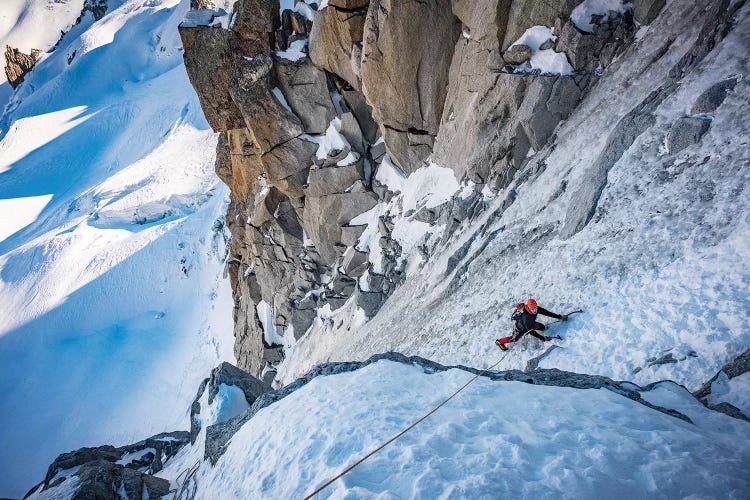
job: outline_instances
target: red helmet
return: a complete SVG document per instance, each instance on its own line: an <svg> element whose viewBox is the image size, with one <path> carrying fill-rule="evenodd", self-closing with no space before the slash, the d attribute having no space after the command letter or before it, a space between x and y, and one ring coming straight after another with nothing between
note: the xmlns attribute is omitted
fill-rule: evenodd
<svg viewBox="0 0 750 500"><path fill-rule="evenodd" d="M538 306L538 305L534 298L530 298L525 304L525 310L530 314L537 314Z"/></svg>

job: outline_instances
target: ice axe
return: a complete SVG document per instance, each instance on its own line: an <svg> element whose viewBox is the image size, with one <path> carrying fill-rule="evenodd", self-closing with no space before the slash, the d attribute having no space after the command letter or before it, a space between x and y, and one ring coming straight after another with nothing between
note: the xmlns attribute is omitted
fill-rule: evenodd
<svg viewBox="0 0 750 500"><path fill-rule="evenodd" d="M567 313L568 314L564 314L569 317L570 316L574 314L582 313L584 311L580 309ZM563 320L557 319L549 323L547 324L549 325L554 324L562 321Z"/></svg>

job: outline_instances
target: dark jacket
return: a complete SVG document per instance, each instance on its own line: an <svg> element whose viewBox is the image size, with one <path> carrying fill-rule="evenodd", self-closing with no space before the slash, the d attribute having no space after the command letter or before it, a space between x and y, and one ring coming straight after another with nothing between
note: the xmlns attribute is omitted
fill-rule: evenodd
<svg viewBox="0 0 750 500"><path fill-rule="evenodd" d="M515 322L515 327L514 329L516 333L523 334L532 330L544 330L544 325L536 321L537 315L539 314L557 319L561 319L561 315L552 312L538 306L537 314L531 314L527 312L523 303L517 305L512 317Z"/></svg>

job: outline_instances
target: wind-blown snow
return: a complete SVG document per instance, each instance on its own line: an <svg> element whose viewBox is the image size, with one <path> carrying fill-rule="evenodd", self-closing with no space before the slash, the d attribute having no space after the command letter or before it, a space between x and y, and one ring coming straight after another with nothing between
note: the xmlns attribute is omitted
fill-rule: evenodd
<svg viewBox="0 0 750 500"><path fill-rule="evenodd" d="M40 478L57 454L84 446L131 443L154 434L188 427L188 409L199 383L218 362L232 359L231 291L223 272L228 234L223 224L228 192L213 172L216 137L208 126L185 73L176 27L188 6L186 1L110 2L108 14L98 22L89 19L68 33L59 47L37 65L17 91L0 123L0 205L3 211L3 239L0 243L0 391L4 397L0 420L0 496L20 497ZM55 23L40 27L59 34Z"/></svg>
<svg viewBox="0 0 750 500"><path fill-rule="evenodd" d="M750 424L706 409L683 389L670 383L659 387L650 398L671 403L695 421L697 426L650 408L609 390L542 386L517 382L498 382L479 377L468 389L425 421L329 487L320 498L369 497L440 498L680 498L692 495L699 497L744 498L750 483L745 471L750 452L738 443L750 429ZM204 461L196 476L197 498L301 498L417 419L474 376L459 369L429 374L420 367L388 361L379 361L353 372L317 377L297 391L257 413L235 435L214 468ZM195 450L188 447L170 462L160 475L173 479L195 460Z"/></svg>

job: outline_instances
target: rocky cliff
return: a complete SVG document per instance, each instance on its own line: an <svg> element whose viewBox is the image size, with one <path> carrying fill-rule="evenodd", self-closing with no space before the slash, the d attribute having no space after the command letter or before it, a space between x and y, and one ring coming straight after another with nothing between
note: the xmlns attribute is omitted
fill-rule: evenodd
<svg viewBox="0 0 750 500"><path fill-rule="evenodd" d="M501 0L412 2L399 0L331 0L320 5L299 0L292 6L271 0L240 0L232 7L204 2L195 4L180 27L187 71L211 127L220 134L215 171L232 190L227 222L233 236L228 267L234 293L235 351L239 366L255 375L271 378L284 350L329 312L353 300L363 316L370 319L405 277L404 240L393 236L394 217L407 217L421 224L444 227L440 235L419 239L414 246L424 254L486 208L485 196L507 187L532 161L544 167L543 157L556 149L556 127L572 113L605 73L662 11L665 0L639 0L612 10L596 9L602 2ZM704 23L697 43L673 69L666 84L625 116L599 161L603 175L651 122L651 112L727 32L731 15L744 3L709 2L687 9ZM395 198L394 178L403 179L431 163L451 169L462 193L430 206ZM561 236L568 239L588 223L601 191L602 182L595 182L572 203ZM687 117L675 133L675 148L699 140L707 122L700 116Z"/></svg>

